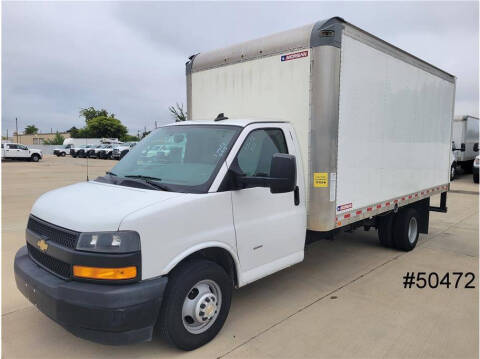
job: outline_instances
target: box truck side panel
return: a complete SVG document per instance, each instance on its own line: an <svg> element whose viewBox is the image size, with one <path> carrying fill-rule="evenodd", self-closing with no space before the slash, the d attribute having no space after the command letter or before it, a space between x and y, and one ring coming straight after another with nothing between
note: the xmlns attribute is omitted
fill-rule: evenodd
<svg viewBox="0 0 480 359"><path fill-rule="evenodd" d="M212 119L222 112L229 118L259 118L267 120L274 120L289 121L294 125L300 145L305 171L305 178L309 178L306 173L308 166L306 162L308 152L310 64L310 49L300 49L293 52L298 55L288 57L293 53L287 53L275 55L192 73L191 83L192 89L192 120L199 120Z"/></svg>
<svg viewBox="0 0 480 359"><path fill-rule="evenodd" d="M342 41L341 55L337 179L337 213L358 208L438 185L449 183L449 158L451 142L451 124L453 113L454 84L344 34Z"/></svg>

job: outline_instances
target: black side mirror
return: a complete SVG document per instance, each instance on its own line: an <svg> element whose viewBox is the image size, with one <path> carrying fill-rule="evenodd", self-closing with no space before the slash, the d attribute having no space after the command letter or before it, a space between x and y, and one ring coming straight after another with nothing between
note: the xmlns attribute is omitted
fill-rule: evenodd
<svg viewBox="0 0 480 359"><path fill-rule="evenodd" d="M278 153L273 155L271 164L270 173L270 177L273 179L282 179L279 181L273 181L270 185L271 193L284 193L293 191L295 187L296 183L296 163L295 156L287 154Z"/></svg>
<svg viewBox="0 0 480 359"><path fill-rule="evenodd" d="M466 148L465 143L462 143L461 146L460 152L461 150L461 152L465 152Z"/></svg>
<svg viewBox="0 0 480 359"><path fill-rule="evenodd" d="M475 143L473 147L473 151L476 152L480 151L479 150L479 143Z"/></svg>
<svg viewBox="0 0 480 359"><path fill-rule="evenodd" d="M231 166L229 171L233 176L233 182L232 187L236 189L240 189L258 187L270 187L271 193L284 193L293 191L296 184L296 165L295 156L286 154L273 154L270 169L270 177L251 176L253 177L243 175L236 158Z"/></svg>

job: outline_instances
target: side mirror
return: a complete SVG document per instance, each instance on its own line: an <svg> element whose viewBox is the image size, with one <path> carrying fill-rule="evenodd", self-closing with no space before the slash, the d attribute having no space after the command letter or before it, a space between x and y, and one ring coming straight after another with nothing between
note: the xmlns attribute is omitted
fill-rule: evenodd
<svg viewBox="0 0 480 359"><path fill-rule="evenodd" d="M465 152L466 148L465 143L462 143L461 146L460 152L461 150L461 152Z"/></svg>
<svg viewBox="0 0 480 359"><path fill-rule="evenodd" d="M480 151L479 150L479 143L475 143L473 147L473 151L476 152Z"/></svg>
<svg viewBox="0 0 480 359"><path fill-rule="evenodd" d="M296 165L295 156L286 154L277 153L273 155L270 167L270 177L250 176L245 176L239 167L237 159L234 160L229 171L233 174L233 187L236 189L240 189L258 187L270 187L271 193L284 193L293 191L296 184Z"/></svg>
<svg viewBox="0 0 480 359"><path fill-rule="evenodd" d="M295 187L296 183L296 163L295 156L287 154L282 154L278 153L273 155L271 164L270 173L270 177L273 179L281 179L280 181L274 180L270 185L271 193L284 193L293 191Z"/></svg>

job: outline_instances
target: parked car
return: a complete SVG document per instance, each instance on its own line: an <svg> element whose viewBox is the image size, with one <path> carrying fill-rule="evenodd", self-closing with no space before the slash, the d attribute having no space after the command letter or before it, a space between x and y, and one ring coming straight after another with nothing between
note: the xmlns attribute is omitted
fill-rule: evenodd
<svg viewBox="0 0 480 359"><path fill-rule="evenodd" d="M99 150L98 157L98 158L105 159L112 159L113 151L116 148L122 144L112 144L111 146Z"/></svg>
<svg viewBox="0 0 480 359"><path fill-rule="evenodd" d="M1 155L2 159L23 160L29 160L34 162L38 162L43 156L42 151L38 149L31 149L24 145L15 143L1 143Z"/></svg>
<svg viewBox="0 0 480 359"><path fill-rule="evenodd" d="M73 145L70 149L70 155L74 158L76 158L78 156L78 152L85 149L86 145Z"/></svg>
<svg viewBox="0 0 480 359"><path fill-rule="evenodd" d="M68 154L70 154L70 149L74 146L70 144L69 145L65 145L57 148L54 148L53 153L55 155L58 157L64 157Z"/></svg>
<svg viewBox="0 0 480 359"><path fill-rule="evenodd" d="M121 344L150 341L156 326L169 342L184 350L192 350L212 340L222 328L228 316L234 287L241 287L305 260L305 245L318 238L331 238L340 232L376 228L381 245L405 252L415 249L420 233L428 234L430 211L446 212L450 166L452 118L456 77L336 17L304 27L191 57L186 65L188 113L192 120L161 127L140 142L104 176L44 193L33 205L26 232L26 244L15 255L14 268L17 288L41 311L79 337L107 344ZM164 154L143 160L152 146L170 144ZM58 204L72 202L80 218ZM239 119L228 119L228 113L217 114L219 108L230 111ZM440 206L433 206L430 200L433 195L440 195ZM430 156L418 156L423 150Z"/></svg>
<svg viewBox="0 0 480 359"><path fill-rule="evenodd" d="M94 145L90 144L83 147L81 147L77 152L77 157L84 158L88 157L87 156L87 153L89 153L89 151L94 150L97 146L101 146L99 145Z"/></svg>
<svg viewBox="0 0 480 359"><path fill-rule="evenodd" d="M479 183L479 173L480 161L480 157L478 154L475 158L473 166L473 182L475 183Z"/></svg>
<svg viewBox="0 0 480 359"><path fill-rule="evenodd" d="M112 152L112 157L113 159L117 159L119 160L123 158L138 142L126 142L114 148Z"/></svg>

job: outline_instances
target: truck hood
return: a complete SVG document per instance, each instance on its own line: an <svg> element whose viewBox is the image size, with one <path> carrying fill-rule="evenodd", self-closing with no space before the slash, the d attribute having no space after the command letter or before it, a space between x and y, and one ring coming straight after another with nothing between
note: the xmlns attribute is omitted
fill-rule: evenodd
<svg viewBox="0 0 480 359"><path fill-rule="evenodd" d="M123 218L136 211L151 205L177 197L185 196L186 194L153 190L141 189L91 181L76 184L57 189L43 194L34 204L31 212L34 216L58 226L80 232L103 231L114 231L118 229Z"/></svg>

